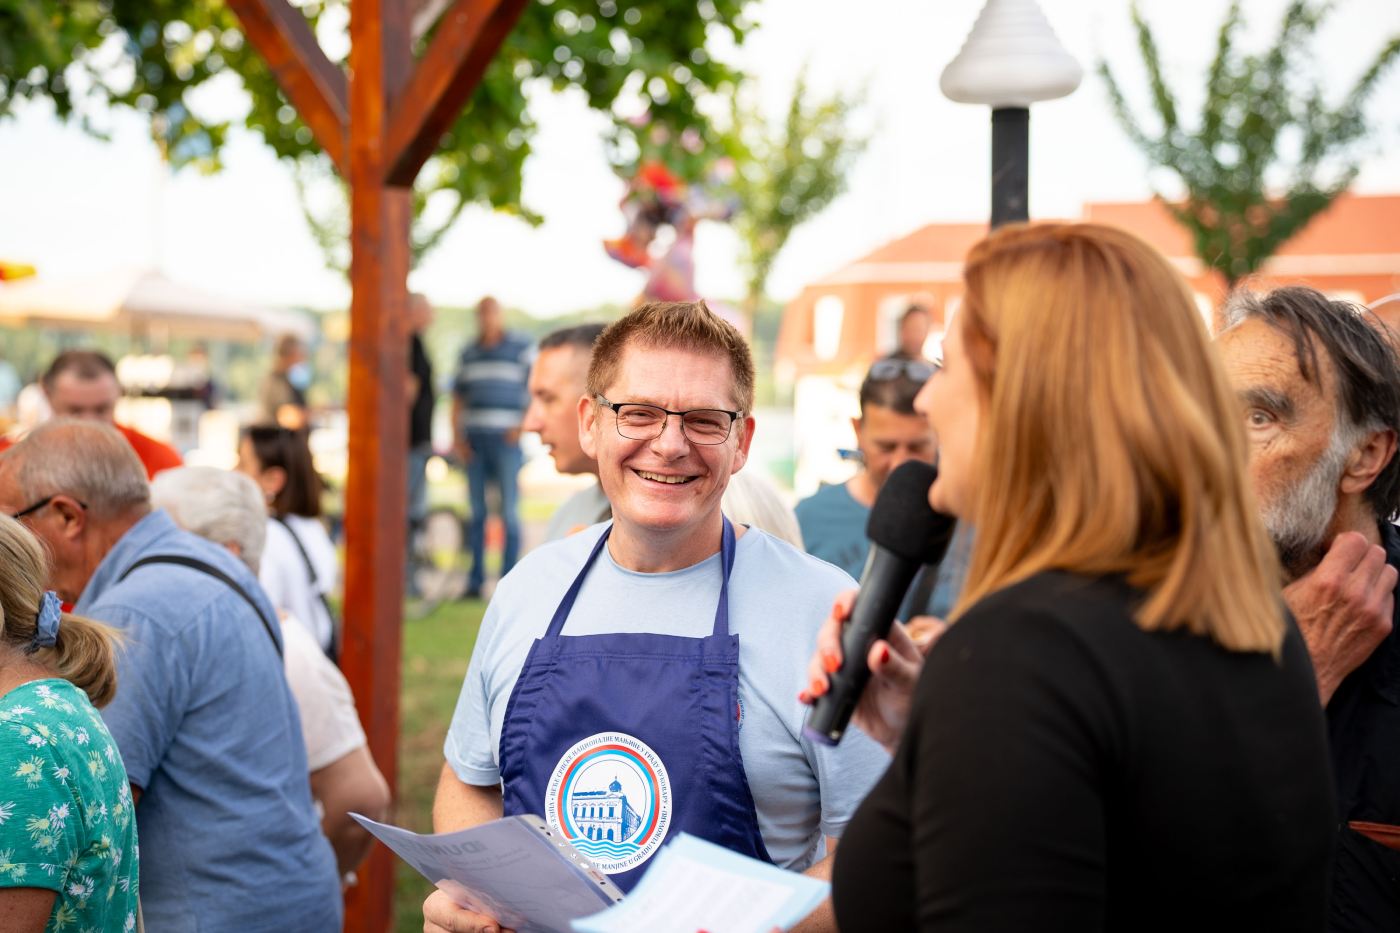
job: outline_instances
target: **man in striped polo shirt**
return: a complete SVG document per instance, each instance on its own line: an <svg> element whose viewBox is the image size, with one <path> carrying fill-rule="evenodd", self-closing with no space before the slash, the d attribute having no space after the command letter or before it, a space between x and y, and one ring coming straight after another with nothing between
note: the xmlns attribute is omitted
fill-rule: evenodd
<svg viewBox="0 0 1400 933"><path fill-rule="evenodd" d="M471 514L469 533L472 563L465 597L479 598L484 581L485 527L487 516L487 485L495 486L499 492L500 509L505 535L500 574L504 576L515 563L519 553L520 529L518 514L517 476L521 467L520 428L528 400L527 382L533 349L529 337L505 330L499 303L488 295L477 305L478 339L462 349L454 379L452 417L455 453L467 466Z"/></svg>

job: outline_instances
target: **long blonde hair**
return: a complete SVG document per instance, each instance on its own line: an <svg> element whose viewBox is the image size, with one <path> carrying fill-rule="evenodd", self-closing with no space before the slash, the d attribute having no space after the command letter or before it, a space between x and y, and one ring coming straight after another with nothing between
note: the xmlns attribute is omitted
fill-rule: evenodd
<svg viewBox="0 0 1400 933"><path fill-rule="evenodd" d="M971 517L978 531L956 615L986 594L1051 568L1091 575L1120 574L1146 594L1134 616L1145 631L1184 631L1208 637L1228 650L1279 653L1284 632L1278 561L1260 521L1246 478L1247 449L1239 409L1187 286L1160 253L1125 231L1092 224L1041 224L1002 228L973 248L964 267L966 292L959 320L982 406Z"/></svg>
<svg viewBox="0 0 1400 933"><path fill-rule="evenodd" d="M40 541L18 522L6 515L0 515L0 638L9 648L23 651L30 646L35 635L39 610L45 591L44 583L47 573L47 558ZM84 691L95 706L102 707L115 696L117 681L113 651L114 634L107 626L75 615L63 613L54 646L40 648L32 654L35 660Z"/></svg>

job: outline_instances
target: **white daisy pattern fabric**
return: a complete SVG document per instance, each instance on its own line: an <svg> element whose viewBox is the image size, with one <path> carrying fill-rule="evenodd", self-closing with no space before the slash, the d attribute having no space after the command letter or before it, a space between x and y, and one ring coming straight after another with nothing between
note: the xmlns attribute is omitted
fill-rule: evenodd
<svg viewBox="0 0 1400 933"><path fill-rule="evenodd" d="M45 679L24 684L0 698L0 887L36 887L54 891L57 897L45 931L130 930L135 928L138 892L136 819L127 775L101 717L83 692L62 679Z"/></svg>

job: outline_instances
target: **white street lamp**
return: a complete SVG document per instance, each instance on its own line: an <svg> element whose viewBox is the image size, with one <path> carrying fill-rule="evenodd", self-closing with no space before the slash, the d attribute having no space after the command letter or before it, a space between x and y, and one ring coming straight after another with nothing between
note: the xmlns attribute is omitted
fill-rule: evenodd
<svg viewBox="0 0 1400 933"><path fill-rule="evenodd" d="M992 107L992 199L991 226L1028 219L1028 150L1029 106L1032 102L1055 99L1072 93L1081 81L1083 70L1061 45L1035 0L987 0L959 54L944 70L939 81L942 92L953 101L986 105Z"/></svg>

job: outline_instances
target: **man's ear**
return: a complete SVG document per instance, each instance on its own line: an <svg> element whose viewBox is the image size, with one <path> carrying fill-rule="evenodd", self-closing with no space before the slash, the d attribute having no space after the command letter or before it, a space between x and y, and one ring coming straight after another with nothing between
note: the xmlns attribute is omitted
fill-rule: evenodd
<svg viewBox="0 0 1400 933"><path fill-rule="evenodd" d="M590 459L597 460L596 446L594 431L598 415L598 407L591 396L584 395L579 398L577 409L579 440L582 451Z"/></svg>
<svg viewBox="0 0 1400 933"><path fill-rule="evenodd" d="M751 414L741 419L735 427L737 434L737 445L731 473L736 472L743 467L747 460L755 428L755 420Z"/></svg>
<svg viewBox="0 0 1400 933"><path fill-rule="evenodd" d="M857 443L858 448L862 445L863 441L862 435L863 427L863 417L852 417L851 424Z"/></svg>
<svg viewBox="0 0 1400 933"><path fill-rule="evenodd" d="M1397 446L1396 432L1391 428L1367 433L1363 440L1354 450L1347 460L1340 482L1340 491L1347 494L1361 494L1372 485L1395 455Z"/></svg>
<svg viewBox="0 0 1400 933"><path fill-rule="evenodd" d="M56 495L50 503L50 507L59 519L60 525L60 535L67 540L75 540L82 535L87 523L88 515L86 509L75 499L66 495Z"/></svg>

